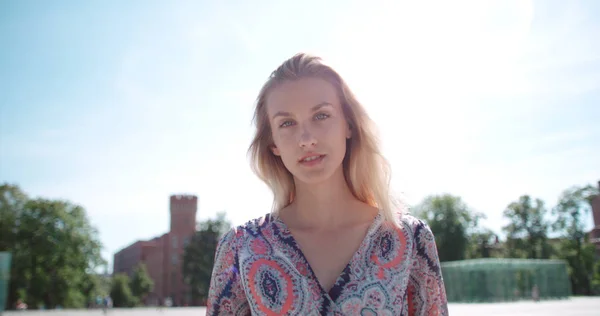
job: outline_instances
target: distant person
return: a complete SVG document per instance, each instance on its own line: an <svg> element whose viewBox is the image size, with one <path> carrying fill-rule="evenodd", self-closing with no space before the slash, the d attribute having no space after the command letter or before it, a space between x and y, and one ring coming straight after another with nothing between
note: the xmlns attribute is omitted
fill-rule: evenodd
<svg viewBox="0 0 600 316"><path fill-rule="evenodd" d="M539 289L537 285L534 285L532 289L532 298L534 302L538 302L540 299Z"/></svg>
<svg viewBox="0 0 600 316"><path fill-rule="evenodd" d="M229 231L219 242L208 295L207 315L277 314L284 315L448 315L447 301L434 237L429 227L422 221L395 208L390 194L388 165L381 153L372 121L339 74L316 57L305 54L297 54L286 61L272 73L259 93L254 114L256 133L249 149L253 170L271 189L274 195L273 212ZM396 106L394 100L388 100L391 107Z"/></svg>
<svg viewBox="0 0 600 316"><path fill-rule="evenodd" d="M110 296L105 296L103 300L103 311L105 315L108 311L108 310L112 308L113 304L112 300Z"/></svg>
<svg viewBox="0 0 600 316"><path fill-rule="evenodd" d="M16 310L26 310L28 309L28 305L20 299L18 299L15 305Z"/></svg>

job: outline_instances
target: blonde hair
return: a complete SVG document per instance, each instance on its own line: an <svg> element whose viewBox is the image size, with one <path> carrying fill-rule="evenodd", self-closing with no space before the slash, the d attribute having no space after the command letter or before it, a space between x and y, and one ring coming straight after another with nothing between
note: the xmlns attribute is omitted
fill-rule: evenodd
<svg viewBox="0 0 600 316"><path fill-rule="evenodd" d="M299 53L282 63L271 75L260 91L256 103L253 120L256 127L256 133L247 152L250 156L252 170L257 176L270 187L274 195L272 210L272 215L278 216L279 211L294 201L295 189L293 176L287 169L280 158L272 153L271 148L273 141L266 106L266 98L269 92L280 83L309 77L324 79L333 85L337 91L345 117L352 131L352 137L347 140L346 154L343 160L343 173L347 184L352 194L359 200L371 206L381 209L385 219L391 222L398 221L394 217L396 202L391 196L389 187L390 179L390 168L388 163L381 153L375 125L342 78L334 69L323 63L321 58L307 54Z"/></svg>

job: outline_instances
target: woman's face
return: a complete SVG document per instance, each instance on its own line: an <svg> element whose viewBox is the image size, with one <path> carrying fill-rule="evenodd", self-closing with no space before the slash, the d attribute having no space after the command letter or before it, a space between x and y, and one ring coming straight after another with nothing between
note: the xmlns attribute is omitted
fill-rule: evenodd
<svg viewBox="0 0 600 316"><path fill-rule="evenodd" d="M274 142L272 150L275 155L280 156L284 164L296 179L308 183L315 183L325 181L340 168L346 152L346 139L351 136L350 128L344 116L339 98L333 85L325 80L317 78L305 78L297 80L285 82L276 86L266 95L266 108Z"/></svg>

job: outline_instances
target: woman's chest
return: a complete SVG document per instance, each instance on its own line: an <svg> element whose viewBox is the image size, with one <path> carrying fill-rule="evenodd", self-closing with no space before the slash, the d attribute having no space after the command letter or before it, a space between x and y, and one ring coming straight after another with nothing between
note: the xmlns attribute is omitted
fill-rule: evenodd
<svg viewBox="0 0 600 316"><path fill-rule="evenodd" d="M371 310L379 314L386 314L386 311L400 314L395 309L402 307L405 299L413 248L412 241L403 234L399 235L392 232L377 234L361 245L341 271L330 289L326 290L320 285L314 270L296 243L285 238L267 238L259 237L248 239L239 253L240 274L247 298L253 310L259 313L293 314L304 315L311 311L324 310L328 313L360 314L363 309ZM327 259L327 252L319 253L320 259Z"/></svg>
<svg viewBox="0 0 600 316"><path fill-rule="evenodd" d="M338 279L343 274L344 270L355 257L364 240L368 226L359 229L342 231L338 232L317 233L301 232L294 232L294 239L299 252L301 252L299 260L305 259L305 260L324 291L329 291L335 284Z"/></svg>

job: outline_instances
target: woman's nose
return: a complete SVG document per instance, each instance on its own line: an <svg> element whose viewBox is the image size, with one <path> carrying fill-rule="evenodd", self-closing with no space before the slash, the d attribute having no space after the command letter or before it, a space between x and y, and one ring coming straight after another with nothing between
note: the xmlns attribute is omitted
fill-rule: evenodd
<svg viewBox="0 0 600 316"><path fill-rule="evenodd" d="M300 147L303 148L314 146L317 144L317 141L313 134L307 127L303 127L301 132L299 144Z"/></svg>

